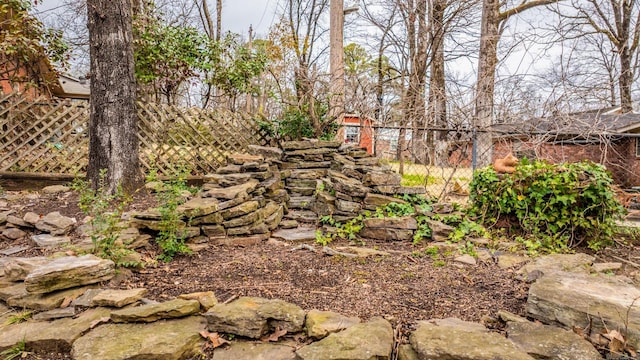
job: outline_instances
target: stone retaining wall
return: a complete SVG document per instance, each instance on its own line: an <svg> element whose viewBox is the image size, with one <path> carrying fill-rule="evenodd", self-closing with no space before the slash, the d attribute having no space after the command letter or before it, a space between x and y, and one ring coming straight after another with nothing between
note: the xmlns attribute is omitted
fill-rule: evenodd
<svg viewBox="0 0 640 360"><path fill-rule="evenodd" d="M183 220L179 225L185 228L183 234L192 242L211 242L217 244L237 244L246 245L264 240L280 225L283 219L291 221L286 227L295 227L299 222L317 224L319 217L330 215L337 221L347 221L390 202L402 202L391 196L397 194L424 194L424 187L401 187L401 176L362 149L344 145L338 141L305 140L284 142L281 149L257 146L250 146L251 154L232 154L227 157L226 165L218 169L215 174L206 175L201 192L178 208ZM133 223L137 228L162 231L160 212L152 209L142 213L135 214Z"/></svg>

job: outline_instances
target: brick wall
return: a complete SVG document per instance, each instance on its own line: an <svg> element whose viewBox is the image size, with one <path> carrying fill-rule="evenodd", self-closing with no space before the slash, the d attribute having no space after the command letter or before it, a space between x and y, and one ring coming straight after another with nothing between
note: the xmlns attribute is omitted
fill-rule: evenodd
<svg viewBox="0 0 640 360"><path fill-rule="evenodd" d="M494 142L493 159L502 158L510 152L521 158L523 154L532 155L541 160L546 160L553 163L572 162L578 162L584 160L588 160L598 163L604 164L611 173L615 182L623 187L640 186L640 157L636 157L636 138L625 138L607 146L600 144L558 144L544 143L539 145L519 139L499 139ZM461 162L471 164L471 144L461 144L450 155L448 160L452 163Z"/></svg>

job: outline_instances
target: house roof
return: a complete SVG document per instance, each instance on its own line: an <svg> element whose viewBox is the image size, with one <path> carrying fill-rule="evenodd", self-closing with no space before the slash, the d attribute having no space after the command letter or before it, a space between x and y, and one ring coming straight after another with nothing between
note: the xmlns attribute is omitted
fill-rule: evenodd
<svg viewBox="0 0 640 360"><path fill-rule="evenodd" d="M508 124L496 124L491 128L501 132L510 133L545 133L563 135L615 134L622 134L640 131L640 113L635 112L620 114L619 107L615 108L611 108L559 115L543 118L533 118L523 122Z"/></svg>
<svg viewBox="0 0 640 360"><path fill-rule="evenodd" d="M60 85L59 92L54 91L55 95L60 97L82 99L89 99L90 95L90 84L89 80L82 79L78 79L66 74L61 74L58 79Z"/></svg>
<svg viewBox="0 0 640 360"><path fill-rule="evenodd" d="M89 99L89 82L80 80L66 74L63 74L57 71L46 54L43 46L36 43L36 53L31 60L30 66L36 67L37 73L41 80L40 85L41 87L57 97L66 98ZM15 12L12 9L0 14L0 30L7 31L12 23L7 20L15 16Z"/></svg>

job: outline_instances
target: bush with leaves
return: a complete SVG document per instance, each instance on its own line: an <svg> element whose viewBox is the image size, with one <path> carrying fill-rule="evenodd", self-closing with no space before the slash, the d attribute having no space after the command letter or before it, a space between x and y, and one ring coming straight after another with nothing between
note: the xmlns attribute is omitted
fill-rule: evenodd
<svg viewBox="0 0 640 360"><path fill-rule="evenodd" d="M90 236L94 247L93 251L96 255L113 261L117 266L126 266L137 267L142 265L141 263L127 260L134 251L127 248L125 244L119 240L120 234L124 227L122 220L122 216L126 206L131 202L131 198L125 195L120 186L115 194L109 194L105 182L106 174L106 170L100 171L99 180L95 191L88 182L78 178L73 181L72 188L79 193L79 208L91 219L89 223L91 227L91 231Z"/></svg>
<svg viewBox="0 0 640 360"><path fill-rule="evenodd" d="M615 196L612 177L602 165L590 162L551 164L540 161L531 162L523 161L516 169L515 173L499 175L491 166L477 171L471 184L470 211L485 226L504 225L519 233L518 239L525 243L530 251L557 252L568 250L585 242L591 248L596 250L609 244L615 228L615 221L621 219L625 212Z"/></svg>
<svg viewBox="0 0 640 360"><path fill-rule="evenodd" d="M182 215L177 210L180 205L185 202L184 191L191 191L186 182L189 172L185 167L181 167L176 172L171 180L165 182L164 190L157 194L157 197L159 205L158 209L161 215L160 226L161 230L155 239L156 243L160 246L162 252L159 258L164 261L171 261L177 254L187 254L192 252L185 244L185 225L182 219Z"/></svg>

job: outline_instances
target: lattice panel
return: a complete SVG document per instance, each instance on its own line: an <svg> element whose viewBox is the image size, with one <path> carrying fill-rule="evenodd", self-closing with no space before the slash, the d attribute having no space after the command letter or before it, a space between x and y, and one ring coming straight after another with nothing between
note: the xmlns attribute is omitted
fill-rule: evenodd
<svg viewBox="0 0 640 360"><path fill-rule="evenodd" d="M22 98L17 96L8 96L0 99L0 127L2 131L0 138L0 171L44 173L57 173L74 174L85 169L87 161L86 157L88 146L88 139L86 135L86 125L89 114L88 104L84 102L76 102L68 100L60 101L53 101L42 98L31 101L26 101Z"/></svg>
<svg viewBox="0 0 640 360"><path fill-rule="evenodd" d="M213 112L195 108L188 109L153 103L138 103L140 154L141 164L145 170L155 169L162 175L173 175L180 166L185 166L192 170L192 175L202 175L213 171L224 163L226 155L233 152L246 152L250 144L267 145L270 141L268 134L261 130L257 122L249 117L225 111ZM81 101L39 99L30 102L18 95L9 95L0 98L0 171L43 173L77 174L86 171L88 149L88 135L89 103Z"/></svg>

